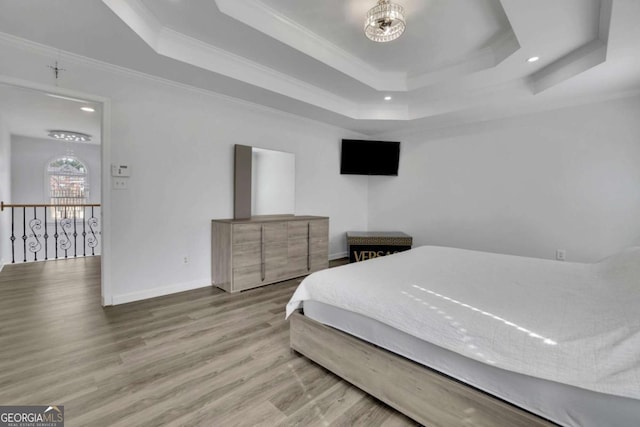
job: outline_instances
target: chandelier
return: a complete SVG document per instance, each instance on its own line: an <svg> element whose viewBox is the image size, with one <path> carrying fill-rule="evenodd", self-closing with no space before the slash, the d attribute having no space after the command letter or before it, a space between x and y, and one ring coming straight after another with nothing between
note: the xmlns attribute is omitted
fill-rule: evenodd
<svg viewBox="0 0 640 427"><path fill-rule="evenodd" d="M91 135L86 134L78 132L63 130L51 130L48 132L48 136L55 139L71 142L87 142L91 141Z"/></svg>
<svg viewBox="0 0 640 427"><path fill-rule="evenodd" d="M367 13L364 27L365 35L374 42L388 42L396 39L401 36L405 29L406 24L404 14L404 10L402 6L393 3L389 0L378 0L377 5L370 9Z"/></svg>

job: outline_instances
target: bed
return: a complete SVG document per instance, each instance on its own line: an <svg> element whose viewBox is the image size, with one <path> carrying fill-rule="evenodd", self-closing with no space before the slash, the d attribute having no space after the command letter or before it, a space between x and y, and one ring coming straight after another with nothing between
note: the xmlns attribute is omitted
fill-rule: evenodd
<svg viewBox="0 0 640 427"><path fill-rule="evenodd" d="M631 248L595 264L570 263L425 245L406 252L314 273L303 280L286 307L291 323L291 347L424 425L548 426L553 425L589 427L638 425L640 418L640 248Z"/></svg>

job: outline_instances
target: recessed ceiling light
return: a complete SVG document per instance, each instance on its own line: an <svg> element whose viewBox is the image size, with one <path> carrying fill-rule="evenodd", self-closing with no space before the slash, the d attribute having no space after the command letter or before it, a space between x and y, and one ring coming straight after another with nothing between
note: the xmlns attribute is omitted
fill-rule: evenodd
<svg viewBox="0 0 640 427"><path fill-rule="evenodd" d="M82 99L76 98L60 95L48 93L46 93L47 96L60 99L76 102L81 103L86 103L87 101Z"/></svg>
<svg viewBox="0 0 640 427"><path fill-rule="evenodd" d="M393 98L390 96L385 96L384 99L385 101L389 101Z"/></svg>
<svg viewBox="0 0 640 427"><path fill-rule="evenodd" d="M540 58L538 56L534 56L529 58L528 57L527 62L532 63L538 61Z"/></svg>
<svg viewBox="0 0 640 427"><path fill-rule="evenodd" d="M95 109L91 107L87 106L83 106L85 107L81 107L81 110L87 112L95 112Z"/></svg>

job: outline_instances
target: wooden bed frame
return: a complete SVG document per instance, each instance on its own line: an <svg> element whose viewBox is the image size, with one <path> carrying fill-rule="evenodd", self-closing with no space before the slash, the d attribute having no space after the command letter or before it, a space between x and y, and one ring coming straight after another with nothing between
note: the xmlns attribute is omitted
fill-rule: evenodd
<svg viewBox="0 0 640 427"><path fill-rule="evenodd" d="M423 425L430 427L480 426L485 427L548 427L557 425L500 399L369 343L305 317L301 312L297 311L290 316L290 344L291 348Z"/></svg>

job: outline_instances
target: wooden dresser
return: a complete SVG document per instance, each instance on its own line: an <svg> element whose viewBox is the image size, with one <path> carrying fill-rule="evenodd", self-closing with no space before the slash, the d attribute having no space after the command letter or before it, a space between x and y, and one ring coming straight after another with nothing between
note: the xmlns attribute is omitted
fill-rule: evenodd
<svg viewBox="0 0 640 427"><path fill-rule="evenodd" d="M328 267L328 240L329 218L313 216L277 215L275 216L259 216L248 219L221 219L212 221L212 280L214 285L232 293L305 275Z"/></svg>

